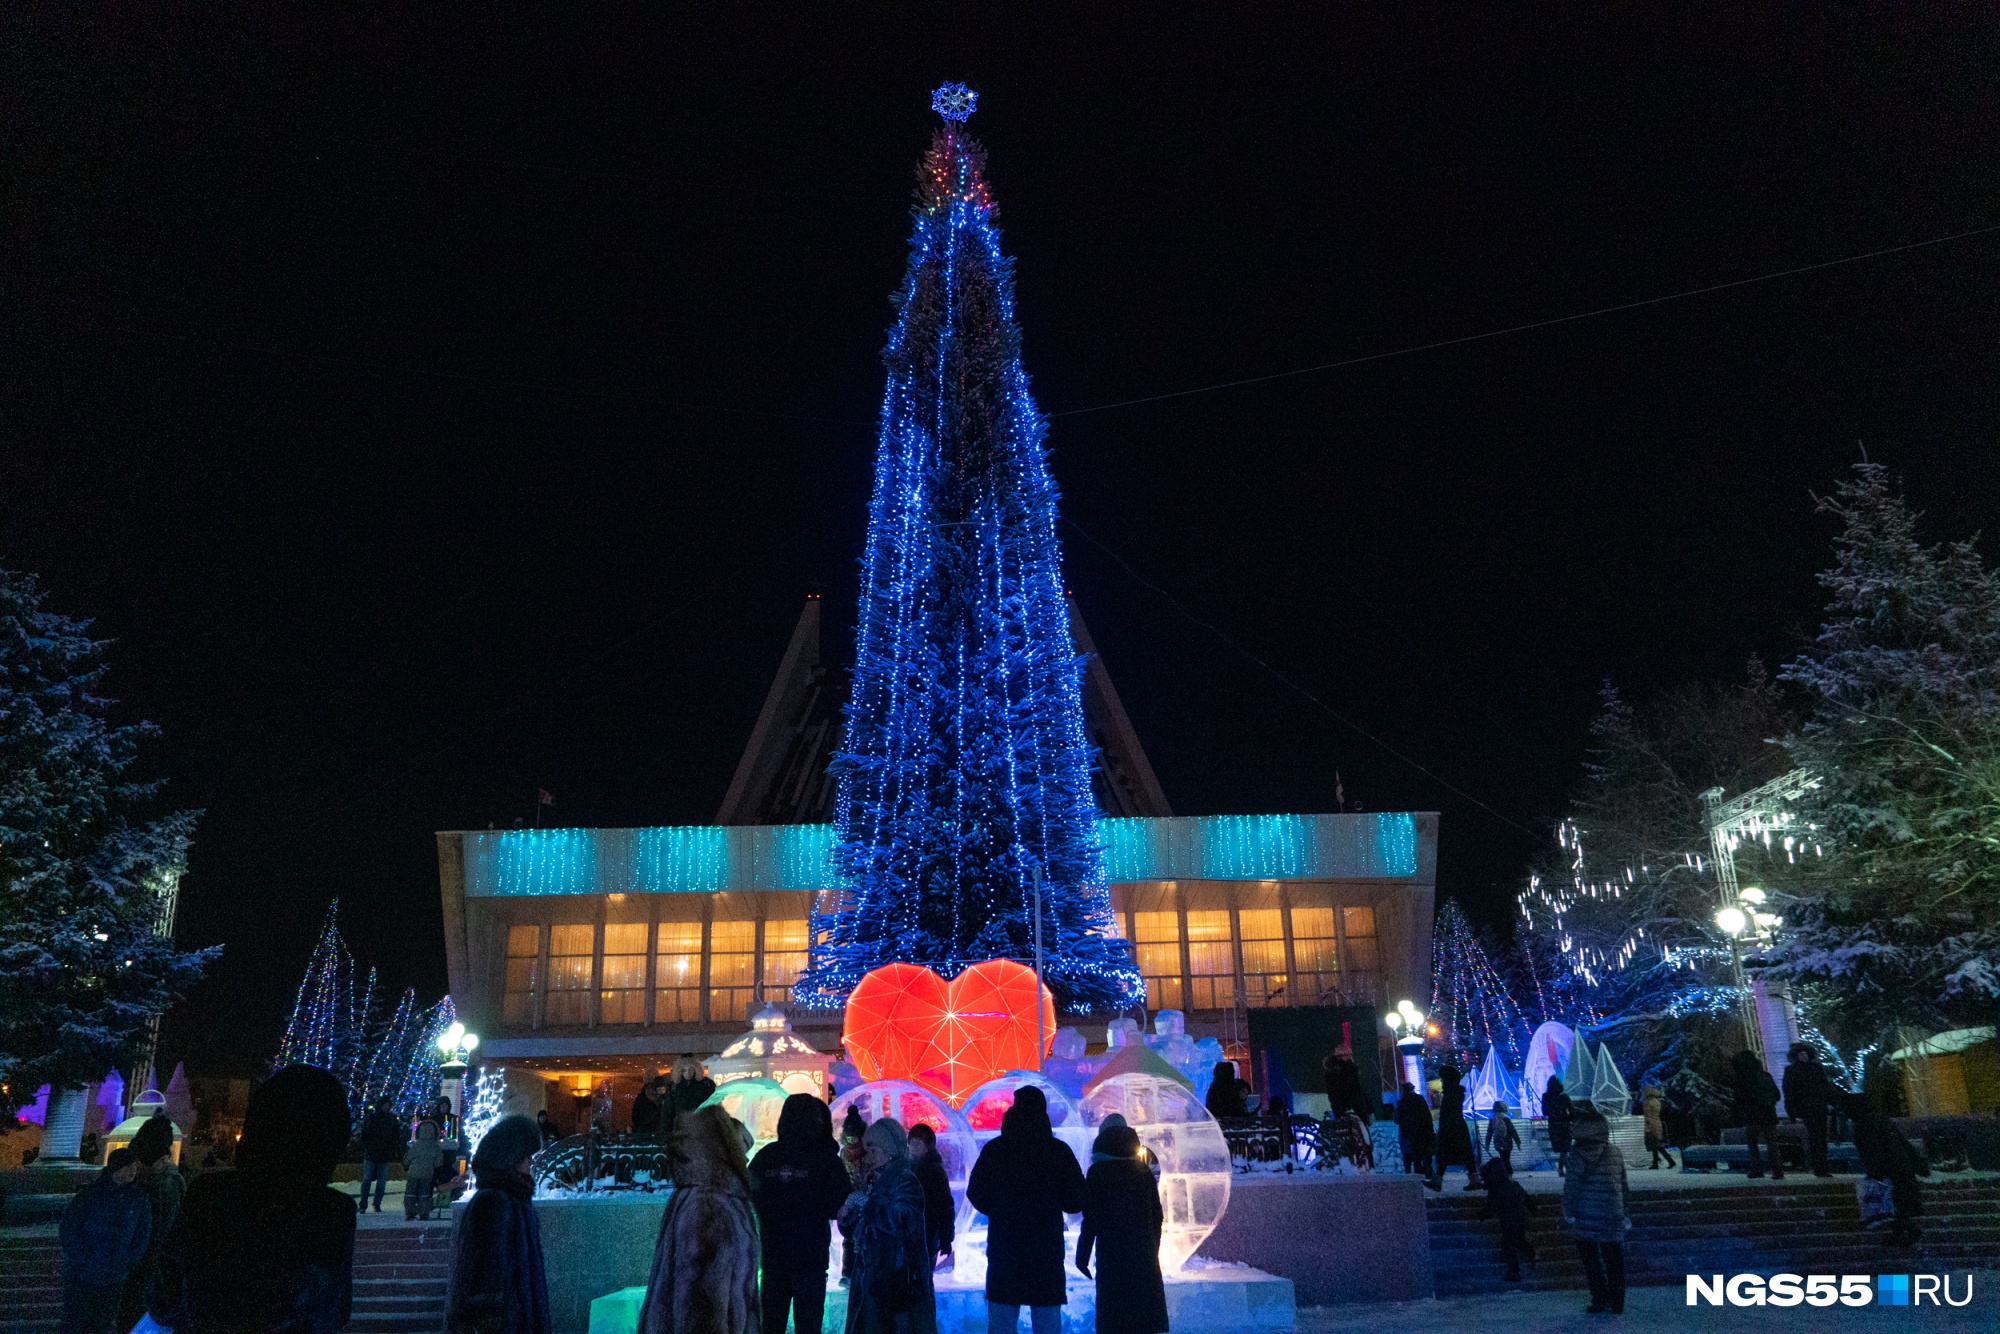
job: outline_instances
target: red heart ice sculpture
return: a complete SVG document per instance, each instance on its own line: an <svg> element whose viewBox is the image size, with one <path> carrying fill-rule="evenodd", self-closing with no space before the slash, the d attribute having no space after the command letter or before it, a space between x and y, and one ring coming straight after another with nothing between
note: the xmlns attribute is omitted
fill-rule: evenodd
<svg viewBox="0 0 2000 1334"><path fill-rule="evenodd" d="M976 1087L1011 1069L1038 1069L1036 996L1039 990L1043 1041L1052 1044L1057 1026L1052 997L1028 966L1008 959L991 959L972 966L948 983L927 967L905 963L890 964L865 974L848 998L843 1038L849 1057L866 1079L906 1079L930 1088L958 1107Z"/></svg>

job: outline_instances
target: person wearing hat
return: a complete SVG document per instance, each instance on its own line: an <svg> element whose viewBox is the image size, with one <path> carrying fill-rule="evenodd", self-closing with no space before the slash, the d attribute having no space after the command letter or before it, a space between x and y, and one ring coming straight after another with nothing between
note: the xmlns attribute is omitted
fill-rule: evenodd
<svg viewBox="0 0 2000 1334"><path fill-rule="evenodd" d="M1030 1306L1033 1334L1057 1334L1067 1294L1064 1267L1064 1215L1082 1213L1086 1198L1085 1179L1070 1148L1054 1138L1044 1092L1033 1084L1017 1089L1012 1106L1003 1114L1000 1134L983 1148L970 1177L965 1197L989 1219L988 1262L985 1292L988 1312L988 1334L1012 1334L1018 1326L1020 1306Z"/></svg>
<svg viewBox="0 0 2000 1334"><path fill-rule="evenodd" d="M234 1170L201 1175L188 1189L180 1213L159 1253L158 1268L147 1291L147 1314L177 1334L222 1334L255 1329L272 1334L331 1334L346 1325L352 1309L352 1273L356 1212L355 1199L327 1184L350 1139L347 1094L333 1074L313 1066L293 1065L279 1071L250 1093Z"/></svg>
<svg viewBox="0 0 2000 1334"><path fill-rule="evenodd" d="M134 1185L139 1168L133 1149L123 1147L112 1151L103 1170L71 1198L63 1213L59 1229L63 1260L63 1330L68 1334L110 1334L115 1325L124 1288L148 1248L153 1214L147 1196Z"/></svg>
<svg viewBox="0 0 2000 1334"><path fill-rule="evenodd" d="M1164 1218L1154 1175L1143 1159L1138 1134L1114 1113L1101 1127L1094 1143L1076 1259L1077 1269L1090 1278L1092 1253L1096 1249L1096 1329L1099 1334L1161 1334L1168 1329L1168 1316L1158 1255Z"/></svg>
<svg viewBox="0 0 2000 1334"><path fill-rule="evenodd" d="M455 1229L445 1317L447 1334L550 1334L550 1312L544 1259L533 1202L534 1184L529 1167L542 1142L538 1127L528 1116L517 1114L502 1117L481 1137L471 1160L477 1186Z"/></svg>

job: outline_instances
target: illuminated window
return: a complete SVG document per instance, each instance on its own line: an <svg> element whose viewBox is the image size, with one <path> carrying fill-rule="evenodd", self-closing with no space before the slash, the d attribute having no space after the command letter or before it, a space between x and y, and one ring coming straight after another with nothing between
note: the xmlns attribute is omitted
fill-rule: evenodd
<svg viewBox="0 0 2000 1334"><path fill-rule="evenodd" d="M1134 936L1137 959L1147 989L1147 1007L1151 1010L1183 1007L1179 920L1176 912L1134 912Z"/></svg>
<svg viewBox="0 0 2000 1334"><path fill-rule="evenodd" d="M645 923L609 924L605 927L604 952L600 993L600 1022L606 1024L635 1024L644 1022L645 976L648 927Z"/></svg>
<svg viewBox="0 0 2000 1334"><path fill-rule="evenodd" d="M711 924L709 1016L711 1021L748 1019L755 978L756 921L716 921Z"/></svg>
<svg viewBox="0 0 2000 1334"><path fill-rule="evenodd" d="M1219 910L1190 911L1186 914L1190 967L1190 1008L1197 1010L1232 1009L1235 1003L1235 963L1228 910Z"/></svg>
<svg viewBox="0 0 2000 1334"><path fill-rule="evenodd" d="M1378 952L1374 911L1368 906L1342 907L1342 924L1346 940L1345 967L1349 974L1348 989L1362 996L1372 993L1378 966Z"/></svg>
<svg viewBox="0 0 2000 1334"><path fill-rule="evenodd" d="M539 989L540 939L541 928L537 925L517 925L509 928L507 946L503 1000L503 1022L509 1025L527 1026L533 1024L535 996Z"/></svg>
<svg viewBox="0 0 2000 1334"><path fill-rule="evenodd" d="M763 994L766 1001L784 1002L790 1000L792 987L798 975L805 967L807 956L808 924L806 920L767 920L764 926Z"/></svg>
<svg viewBox="0 0 2000 1334"><path fill-rule="evenodd" d="M545 1011L545 1023L550 1026L583 1025L589 1023L593 959L595 947L595 927L589 924L555 925L550 928L549 963L549 987Z"/></svg>
<svg viewBox="0 0 2000 1334"><path fill-rule="evenodd" d="M1295 907L1291 909L1291 917L1300 1004L1317 1004L1332 1001L1338 996L1341 984L1334 911L1331 907Z"/></svg>
<svg viewBox="0 0 2000 1334"><path fill-rule="evenodd" d="M1240 909L1238 919L1242 948L1246 1005L1259 1007L1295 1004L1289 992L1285 961L1282 915L1278 909Z"/></svg>
<svg viewBox="0 0 2000 1334"><path fill-rule="evenodd" d="M697 1023L700 1019L702 926L700 922L661 922L657 928L655 1023Z"/></svg>

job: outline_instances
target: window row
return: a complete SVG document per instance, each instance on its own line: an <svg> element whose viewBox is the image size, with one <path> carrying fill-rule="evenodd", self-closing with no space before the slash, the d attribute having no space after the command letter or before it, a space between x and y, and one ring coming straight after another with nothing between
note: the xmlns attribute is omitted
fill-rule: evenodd
<svg viewBox="0 0 2000 1334"><path fill-rule="evenodd" d="M503 1022L513 1027L645 1024L650 957L654 1024L745 1021L759 1003L790 1000L792 985L806 964L808 921L792 920L584 924L520 925L509 927L503 991Z"/></svg>
<svg viewBox="0 0 2000 1334"><path fill-rule="evenodd" d="M1219 1010L1246 1007L1311 1006L1373 995L1378 968L1376 929L1372 906L1146 911L1130 913L1130 936L1147 989L1147 1009Z"/></svg>

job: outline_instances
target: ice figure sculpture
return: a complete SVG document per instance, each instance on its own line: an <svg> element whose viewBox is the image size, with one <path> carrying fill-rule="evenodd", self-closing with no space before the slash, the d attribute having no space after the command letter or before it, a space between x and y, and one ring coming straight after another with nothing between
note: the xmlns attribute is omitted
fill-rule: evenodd
<svg viewBox="0 0 2000 1334"><path fill-rule="evenodd" d="M1630 1090L1607 1045L1599 1045L1592 1062L1593 1077L1588 1093L1588 1100L1601 1113L1607 1117L1630 1115L1631 1103Z"/></svg>
<svg viewBox="0 0 2000 1334"><path fill-rule="evenodd" d="M1545 1116L1542 1101L1550 1077L1565 1078L1565 1091L1576 1092L1568 1089L1565 1074L1573 1041L1572 1031L1560 1023L1548 1022L1538 1027L1530 1039L1524 1070L1522 1098L1522 1114L1536 1120Z"/></svg>
<svg viewBox="0 0 2000 1334"><path fill-rule="evenodd" d="M1165 1216L1159 1257L1164 1275L1176 1275L1225 1214L1231 1189L1232 1163L1228 1144L1218 1123L1185 1084L1160 1076L1131 1072L1101 1080L1087 1090L1082 1106L1083 1120L1093 1130L1115 1111L1134 1129L1159 1172L1159 1195Z"/></svg>
<svg viewBox="0 0 2000 1334"><path fill-rule="evenodd" d="M1141 1040L1140 1028L1137 1021L1130 1018L1122 1017L1113 1020L1107 1025L1106 1036L1107 1049L1114 1051L1126 1046L1138 1044Z"/></svg>
<svg viewBox="0 0 2000 1334"><path fill-rule="evenodd" d="M1145 1039L1146 1045L1175 1068L1191 1079L1195 1079L1198 1050L1196 1042L1185 1033L1185 1018L1180 1010L1164 1009L1155 1014L1154 1035Z"/></svg>
<svg viewBox="0 0 2000 1334"><path fill-rule="evenodd" d="M1216 1065L1225 1059L1224 1050L1219 1040L1213 1037L1204 1037L1195 1044L1194 1068L1188 1073L1193 1083L1196 1096L1204 1101L1212 1081Z"/></svg>
<svg viewBox="0 0 2000 1334"><path fill-rule="evenodd" d="M1571 1029L1572 1043L1562 1076L1566 1090L1575 1101L1587 1101L1594 1081L1594 1069L1589 1043L1577 1032Z"/></svg>
<svg viewBox="0 0 2000 1334"><path fill-rule="evenodd" d="M1052 1055L1043 1062L1042 1072L1073 1101L1081 1097L1084 1086L1102 1063L1102 1058L1091 1058L1086 1053L1086 1044L1082 1034L1072 1027L1059 1029L1052 1044Z"/></svg>
<svg viewBox="0 0 2000 1334"><path fill-rule="evenodd" d="M1012 1107L1016 1091L1022 1086L1033 1085L1041 1088L1047 1099L1050 1120L1054 1135L1071 1149L1082 1169L1088 1172L1094 1129L1085 1126L1081 1113L1072 1098L1044 1074L1016 1069L987 1082L970 1093L960 1109L972 1133L975 1144L980 1148L1000 1134L1003 1114Z"/></svg>
<svg viewBox="0 0 2000 1334"><path fill-rule="evenodd" d="M1489 1050L1484 1061L1472 1078L1467 1094L1467 1106L1476 1116L1489 1116L1495 1102L1511 1103L1508 1077L1499 1057L1496 1046L1489 1044Z"/></svg>
<svg viewBox="0 0 2000 1334"><path fill-rule="evenodd" d="M836 1129L841 1125L850 1106L858 1108L863 1120L870 1123L886 1115L895 1119L906 1129L920 1123L929 1125L936 1134L938 1150L957 1205L958 1230L962 1232L972 1216L963 1194L978 1147L963 1115L948 1104L940 1094L907 1080L879 1080L865 1083L837 1097L829 1109Z"/></svg>
<svg viewBox="0 0 2000 1334"><path fill-rule="evenodd" d="M723 1084L701 1106L719 1106L732 1117L749 1129L755 1141L751 1153L775 1140L779 1116L784 1102L793 1092L770 1078L739 1078Z"/></svg>

